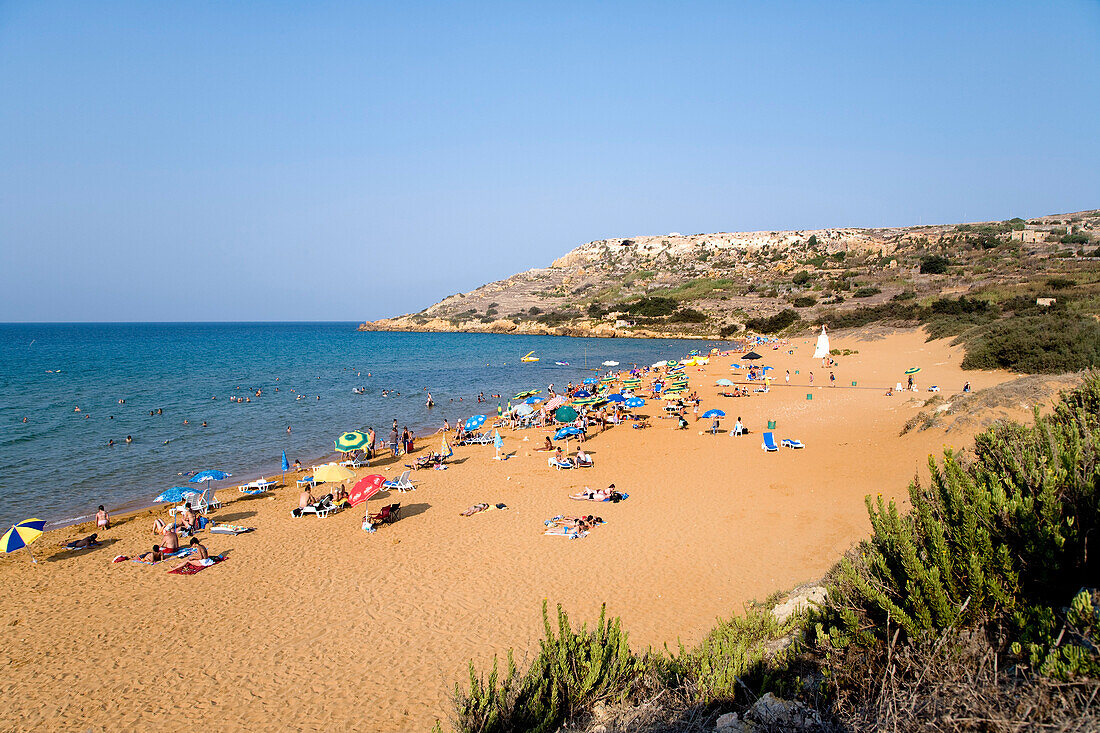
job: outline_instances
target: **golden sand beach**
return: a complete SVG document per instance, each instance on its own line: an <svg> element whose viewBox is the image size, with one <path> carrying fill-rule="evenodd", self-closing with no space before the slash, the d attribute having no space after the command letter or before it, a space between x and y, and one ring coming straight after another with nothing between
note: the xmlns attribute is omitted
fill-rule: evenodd
<svg viewBox="0 0 1100 733"><path fill-rule="evenodd" d="M832 346L859 352L838 357L833 388L807 337L763 354L778 376L769 393L734 399L718 396L717 378L744 380L729 368L735 354L686 371L706 410L716 406L728 414L718 435L702 434L709 420L678 432L656 401L639 410L653 416L651 429L610 428L585 443L596 464L588 470L554 471L536 448L550 429L505 433L506 461L493 460L493 446L459 447L447 471L416 471L417 490L371 499L369 509L400 501L403 518L368 535L361 528L361 507L320 519L291 517L298 493L293 485L251 498L223 488L214 520L257 527L252 533L228 537L199 533L212 553L228 552L228 560L193 577L167 574L171 562L151 567L110 559L149 550L153 510L128 518L100 535L106 546L88 551L61 551L57 544L93 530L77 527L47 534L34 547L38 565L21 552L0 558L0 631L5 652L0 677L0 730L257 730L268 729L422 731L447 718L453 684L466 678L469 659L483 666L510 647L528 651L542 634L541 603L562 604L577 621L595 618L601 603L621 617L635 647L697 642L718 617L740 612L744 603L819 577L870 528L862 499L869 493L900 499L913 475L927 473L927 455L970 444L976 425L898 434L930 395L923 389L937 383L947 397L969 381L977 391L1014 378L1009 373L961 371L962 350L943 341L927 343L920 331L902 331L871 338L834 334ZM542 535L544 519L569 513L594 513L607 521L580 541ZM614 484L630 498L618 504L570 501L570 492ZM759 444L768 420L776 422L775 439L799 438L806 449L764 453ZM883 394L912 365L920 366L918 393ZM356 473L396 475L407 459L382 458ZM462 517L460 512L476 502L505 503L508 508ZM726 432L739 415L752 434L733 438ZM438 448L438 437L417 441L420 452Z"/></svg>

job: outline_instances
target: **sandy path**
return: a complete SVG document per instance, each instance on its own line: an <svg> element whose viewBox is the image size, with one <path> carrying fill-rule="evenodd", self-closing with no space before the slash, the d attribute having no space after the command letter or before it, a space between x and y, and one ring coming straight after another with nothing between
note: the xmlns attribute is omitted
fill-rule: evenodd
<svg viewBox="0 0 1100 733"><path fill-rule="evenodd" d="M540 602L562 603L576 620L593 620L601 602L622 618L635 646L697 642L718 617L740 611L743 603L821 576L868 529L863 495L903 496L909 479L946 445L966 446L972 434L934 430L898 437L899 429L929 395L882 395L908 365L922 365L919 385L938 383L950 394L969 379L976 390L1007 380L1011 374L960 371L961 351L942 342L925 343L921 333L902 332L874 341L834 338L833 347L859 349L859 355L838 358L837 385L858 381L860 389L828 387L828 371L813 363L810 339L794 340L795 357L778 350L764 353L779 377L770 394L736 399L718 397L714 379L731 376L730 358L717 358L703 371L690 367L691 386L704 396L702 408L721 407L728 415L720 435L699 435L707 421L678 432L663 418L647 431L613 428L587 442L597 465L584 471L553 472L536 446L546 429L505 440L512 459L493 462L491 447L456 448L457 463L446 471L420 471L420 489L388 500L402 502L407 515L398 523L366 536L358 509L323 520L290 518L294 489L228 503L214 518L257 526L258 532L237 537L202 535L213 552L228 550L231 559L194 577L167 575L168 565L109 564L111 556L148 549L147 515L105 533L113 544L84 555L54 552L48 546L79 532L40 541L37 567L22 553L0 559L5 601L0 606L0 729L25 730L35 727L66 730L299 728L310 730L427 730L448 712L447 698L471 657L482 663L511 647L526 649L541 635ZM601 514L609 523L579 542L541 535L543 518L581 511ZM618 505L572 502L565 496L581 486L603 487L613 482L631 497ZM768 420L777 420L776 438L797 436L808 448L764 454L759 435ZM510 509L464 518L457 513L476 501L508 503ZM754 434L736 439L724 433L738 414ZM783 371L790 366L794 387L783 386ZM400 467L381 464L388 477ZM804 385L812 368L816 387ZM653 402L640 412L660 412Z"/></svg>

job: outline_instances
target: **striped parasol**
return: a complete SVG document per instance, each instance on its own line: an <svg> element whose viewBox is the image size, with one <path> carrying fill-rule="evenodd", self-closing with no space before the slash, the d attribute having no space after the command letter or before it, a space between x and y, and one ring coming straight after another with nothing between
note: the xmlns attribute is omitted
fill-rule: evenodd
<svg viewBox="0 0 1100 733"><path fill-rule="evenodd" d="M43 533L46 520L35 518L31 518L13 525L0 539L0 549L7 553L27 547L30 555L29 545L39 538ZM37 562L31 554L32 562Z"/></svg>
<svg viewBox="0 0 1100 733"><path fill-rule="evenodd" d="M334 441L335 451L346 453L364 449L370 442L368 435L359 431L352 431L344 433Z"/></svg>

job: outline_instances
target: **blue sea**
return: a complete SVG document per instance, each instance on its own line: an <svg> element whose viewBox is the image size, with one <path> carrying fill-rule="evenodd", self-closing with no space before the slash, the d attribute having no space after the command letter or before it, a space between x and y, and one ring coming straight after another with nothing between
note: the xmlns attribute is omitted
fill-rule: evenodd
<svg viewBox="0 0 1100 733"><path fill-rule="evenodd" d="M116 510L146 505L164 489L186 482L186 473L215 467L233 473L233 478L213 486L234 486L253 477L279 474L281 451L307 465L332 454L333 440L344 431L373 426L384 439L394 419L420 436L475 414L492 414L517 391L565 384L594 374L604 360L618 361L623 367L683 356L690 349L711 347L712 343L680 340L598 339L540 336L358 332L354 323L269 323L113 324L0 324L0 527L34 516L60 524L90 517L99 503ZM520 357L533 349L542 360L537 363L520 363ZM431 391L436 407L426 408L426 389ZM486 394L486 404L477 404L479 392Z"/></svg>

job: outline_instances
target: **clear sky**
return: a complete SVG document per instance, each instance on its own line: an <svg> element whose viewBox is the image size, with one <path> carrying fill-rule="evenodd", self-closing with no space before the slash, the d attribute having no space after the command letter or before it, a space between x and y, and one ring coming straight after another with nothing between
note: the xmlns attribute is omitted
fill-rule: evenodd
<svg viewBox="0 0 1100 733"><path fill-rule="evenodd" d="M894 225L1011 218L1100 207L1100 2L637 2L476 3L350 2L0 2L0 321L109 320L356 320L419 310L443 297L540 265L591 239L639 234Z"/></svg>

